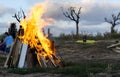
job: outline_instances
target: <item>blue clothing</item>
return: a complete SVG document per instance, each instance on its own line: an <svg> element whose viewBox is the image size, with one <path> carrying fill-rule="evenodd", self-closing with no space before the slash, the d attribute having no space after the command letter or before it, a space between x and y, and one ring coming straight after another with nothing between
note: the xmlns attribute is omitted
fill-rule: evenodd
<svg viewBox="0 0 120 77"><path fill-rule="evenodd" d="M6 48L5 47L5 52L8 53L10 52L10 47Z"/></svg>
<svg viewBox="0 0 120 77"><path fill-rule="evenodd" d="M13 36L7 36L7 38L6 36L4 40L6 47L7 47L11 46L14 40L12 37Z"/></svg>
<svg viewBox="0 0 120 77"><path fill-rule="evenodd" d="M13 37L11 36L6 36L4 40L4 42L6 46L5 50L8 54L10 50L10 48L11 46L14 41Z"/></svg>

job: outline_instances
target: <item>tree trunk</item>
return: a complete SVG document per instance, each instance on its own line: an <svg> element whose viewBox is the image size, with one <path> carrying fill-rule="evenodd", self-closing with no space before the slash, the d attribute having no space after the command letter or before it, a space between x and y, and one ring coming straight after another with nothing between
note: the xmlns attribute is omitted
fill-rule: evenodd
<svg viewBox="0 0 120 77"><path fill-rule="evenodd" d="M76 37L78 40L79 33L79 29L78 22L76 22Z"/></svg>
<svg viewBox="0 0 120 77"><path fill-rule="evenodd" d="M111 34L113 34L115 32L114 27L115 26L111 26Z"/></svg>

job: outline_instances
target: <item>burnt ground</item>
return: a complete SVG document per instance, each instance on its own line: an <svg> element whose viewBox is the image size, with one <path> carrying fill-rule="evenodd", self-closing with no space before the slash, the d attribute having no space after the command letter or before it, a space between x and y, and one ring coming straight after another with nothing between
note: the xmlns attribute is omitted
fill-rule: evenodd
<svg viewBox="0 0 120 77"><path fill-rule="evenodd" d="M62 61L67 62L80 62L78 63L82 62L95 61L104 62L117 63L115 62L119 63L120 61L120 53L117 53L111 50L106 48L108 46L114 42L110 42L100 41L93 44L83 44L77 43L73 41L62 41L58 43L57 42L56 47L58 56L60 57ZM55 74L45 73L41 73L29 74L23 75L8 73L5 71L8 69L3 68L4 63L0 63L0 77L66 77L68 76L64 76L60 74ZM0 57L6 57L7 54L0 54Z"/></svg>

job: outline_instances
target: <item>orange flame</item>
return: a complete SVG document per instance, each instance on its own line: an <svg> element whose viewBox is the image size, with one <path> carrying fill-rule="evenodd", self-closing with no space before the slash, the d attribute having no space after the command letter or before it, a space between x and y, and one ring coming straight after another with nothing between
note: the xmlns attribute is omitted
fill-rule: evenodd
<svg viewBox="0 0 120 77"><path fill-rule="evenodd" d="M53 45L52 41L47 38L44 34L43 29L45 26L50 25L50 21L52 21L54 20L50 18L44 19L42 17L45 12L45 5L43 4L39 4L32 8L32 10L28 18L25 19L20 22L20 23L24 29L24 36L22 37L23 41L23 43L25 43L29 44L31 48L36 48L37 54L37 58L38 60L42 59L40 58L41 56L45 58L48 57L51 59L54 59L55 55L56 56L55 52L57 51L52 47ZM57 63L61 61L59 60L55 60L54 64L55 63ZM38 63L42 66L40 62Z"/></svg>

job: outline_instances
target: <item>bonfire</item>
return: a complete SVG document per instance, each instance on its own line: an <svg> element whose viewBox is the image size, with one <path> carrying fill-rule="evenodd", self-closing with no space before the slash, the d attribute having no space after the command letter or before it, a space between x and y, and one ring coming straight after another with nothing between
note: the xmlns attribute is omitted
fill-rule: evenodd
<svg viewBox="0 0 120 77"><path fill-rule="evenodd" d="M42 16L44 15L45 9L45 5L43 4L39 4L35 6L34 6L31 11L28 17L24 16L24 19L20 20L19 21L22 28L22 30L24 30L23 34L24 33L25 34L19 35L18 35L17 39L19 38L22 42L22 44L28 44L28 49L34 49L34 53L36 54L38 62L41 68L42 67L49 67L50 63L51 64L55 67L58 67L62 65L60 65L61 61L61 60L57 58L56 53L56 49L54 43L54 41L49 39L46 35L45 35L43 30L45 26L49 26L51 24L49 23L55 20L51 18L43 18ZM15 17L17 18L16 14Z"/></svg>

